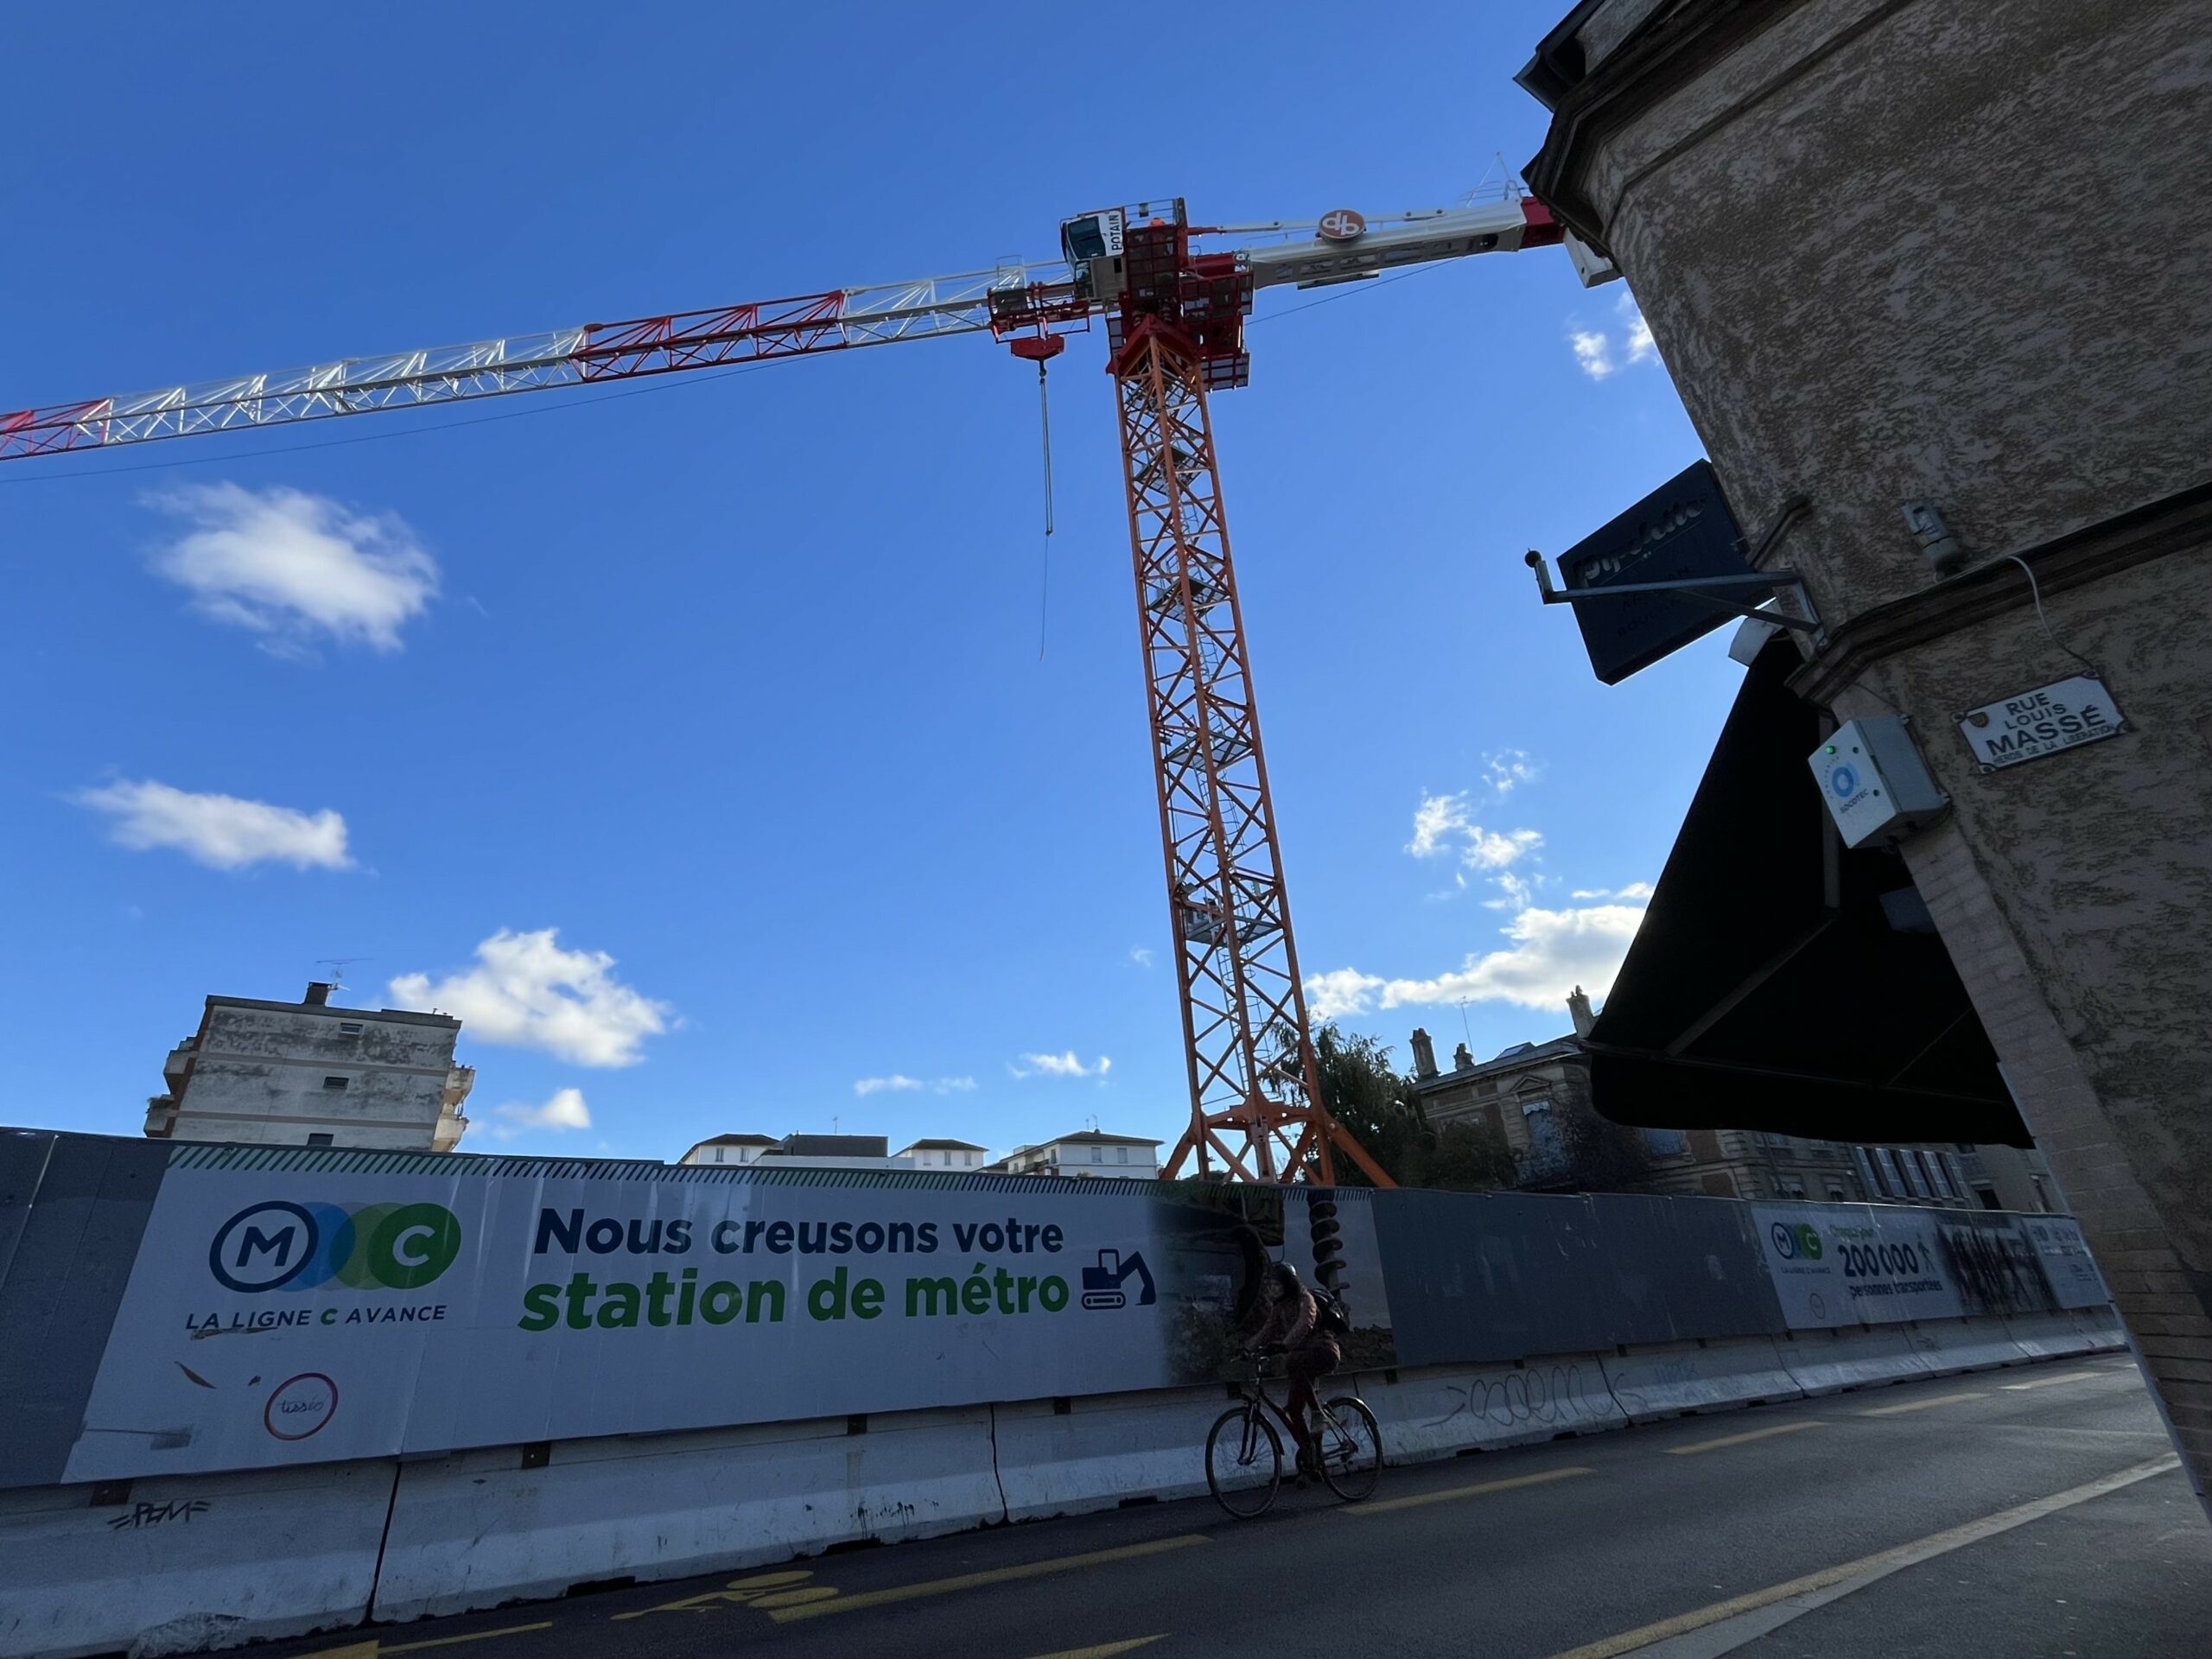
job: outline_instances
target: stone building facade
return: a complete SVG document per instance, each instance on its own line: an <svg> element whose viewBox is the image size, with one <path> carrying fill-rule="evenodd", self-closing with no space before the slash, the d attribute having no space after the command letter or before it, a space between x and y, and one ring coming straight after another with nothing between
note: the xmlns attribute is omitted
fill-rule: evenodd
<svg viewBox="0 0 2212 1659"><path fill-rule="evenodd" d="M1555 29L1521 79L1554 112L1529 182L1567 226L1614 261L1636 296L1738 518L1754 537L1796 498L1811 506L1770 557L1802 575L1821 626L1791 686L1839 721L1902 713L1950 810L1901 848L2029 1125L2097 1255L2202 1497L2212 1475L2212 33L2198 0L2133 0L2124 6L1926 0L1592 0ZM2093 672L2126 718L2120 735L1986 772L1968 748L1961 712ZM1915 537L1905 504L1932 508L1948 539Z"/></svg>
<svg viewBox="0 0 2212 1659"><path fill-rule="evenodd" d="M1638 1135L1646 1168L1635 1190L1759 1200L1862 1201L1961 1207L2016 1208L2035 1214L2057 1208L2053 1194L2033 1185L2041 1160L2008 1148L1966 1146L1862 1147L1751 1129L1615 1130ZM1570 1120L1595 1120L1589 1061L1582 1043L1592 1018L1589 1002L1579 989L1568 1001L1578 1030L1545 1042L1519 1044L1481 1063L1461 1043L1447 1071L1436 1065L1430 1034L1417 1028L1412 1038L1414 1092L1432 1128L1476 1122L1502 1135L1515 1156L1521 1186L1536 1191L1572 1189L1579 1184L1567 1154Z"/></svg>
<svg viewBox="0 0 2212 1659"><path fill-rule="evenodd" d="M474 1071L453 1061L461 1020L434 1013L347 1008L329 1004L330 983L315 982L298 1003L209 995L199 1029L174 1049L163 1067L169 1092L149 1099L143 1129L148 1137L187 1141L447 1152L456 1147L468 1124L461 1109L474 1084Z"/></svg>

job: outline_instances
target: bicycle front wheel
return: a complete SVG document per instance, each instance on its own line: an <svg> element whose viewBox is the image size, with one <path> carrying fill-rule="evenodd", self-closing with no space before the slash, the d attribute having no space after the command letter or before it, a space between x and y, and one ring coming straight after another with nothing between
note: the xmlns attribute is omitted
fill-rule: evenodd
<svg viewBox="0 0 2212 1659"><path fill-rule="evenodd" d="M1226 1512L1238 1518L1254 1518L1264 1513L1274 1503L1280 1485L1282 1456L1280 1439L1273 1427L1254 1407L1229 1409L1215 1422L1207 1440L1205 1454L1207 1479L1212 1494Z"/></svg>
<svg viewBox="0 0 2212 1659"><path fill-rule="evenodd" d="M1327 1402L1320 1414L1317 1433L1322 1475L1332 1490L1344 1501L1357 1502L1371 1495L1378 1482L1382 1461L1379 1427L1371 1410L1357 1397L1341 1396Z"/></svg>

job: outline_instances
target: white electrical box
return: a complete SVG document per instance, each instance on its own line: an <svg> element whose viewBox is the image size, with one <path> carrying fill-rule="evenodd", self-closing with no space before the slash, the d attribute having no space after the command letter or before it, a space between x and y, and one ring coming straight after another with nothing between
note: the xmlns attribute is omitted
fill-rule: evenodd
<svg viewBox="0 0 2212 1659"><path fill-rule="evenodd" d="M1891 845L1935 822L1949 805L1949 798L1933 781L1903 716L1893 715L1847 722L1808 758L1812 772L1846 846Z"/></svg>

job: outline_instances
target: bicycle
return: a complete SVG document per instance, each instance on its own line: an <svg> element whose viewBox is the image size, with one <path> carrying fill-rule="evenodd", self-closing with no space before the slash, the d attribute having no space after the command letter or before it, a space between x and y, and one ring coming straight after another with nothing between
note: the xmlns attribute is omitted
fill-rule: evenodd
<svg viewBox="0 0 2212 1659"><path fill-rule="evenodd" d="M1282 1469L1282 1440L1266 1414L1271 1411L1296 1440L1296 1427L1287 1410L1268 1395L1263 1362L1284 1349L1246 1350L1252 1374L1238 1386L1243 1402L1227 1410L1211 1427L1205 1450L1207 1479L1213 1497L1229 1514L1240 1519L1256 1518L1272 1506L1279 1491ZM1356 1503L1371 1495L1378 1481L1382 1460L1378 1424L1370 1409L1355 1395L1341 1395L1319 1405L1314 1430L1320 1477L1341 1500Z"/></svg>

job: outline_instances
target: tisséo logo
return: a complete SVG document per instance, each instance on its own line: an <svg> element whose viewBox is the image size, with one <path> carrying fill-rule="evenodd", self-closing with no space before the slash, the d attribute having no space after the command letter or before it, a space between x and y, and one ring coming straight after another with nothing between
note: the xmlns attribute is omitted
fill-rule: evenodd
<svg viewBox="0 0 2212 1659"><path fill-rule="evenodd" d="M327 1284L365 1290L411 1290L432 1283L451 1266L461 1252L461 1230L456 1217L441 1205L427 1203L373 1205L350 1209L330 1204L270 1200L250 1206L232 1217L215 1235L208 1255L214 1279L231 1290L244 1293L307 1290Z"/></svg>

